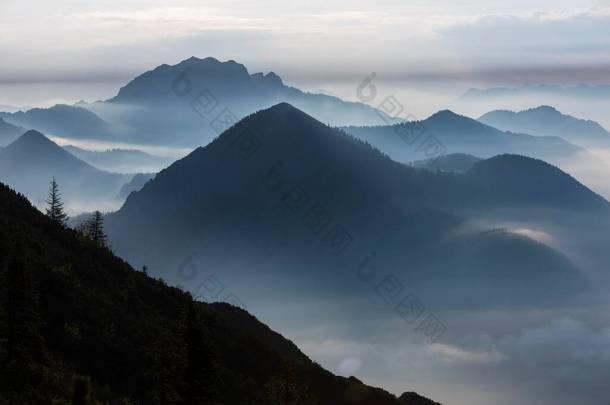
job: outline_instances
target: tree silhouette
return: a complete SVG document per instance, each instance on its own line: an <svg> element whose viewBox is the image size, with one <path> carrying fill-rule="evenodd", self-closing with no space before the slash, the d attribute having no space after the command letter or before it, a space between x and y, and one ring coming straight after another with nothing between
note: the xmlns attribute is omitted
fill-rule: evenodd
<svg viewBox="0 0 610 405"><path fill-rule="evenodd" d="M191 302L188 309L185 328L186 358L186 365L183 380L183 405L202 404L215 404L215 391L213 387L213 378L214 374L213 367L212 350L209 343L206 338L203 325L193 303Z"/></svg>
<svg viewBox="0 0 610 405"><path fill-rule="evenodd" d="M68 218L63 209L63 203L62 203L58 185L54 177L53 176L51 183L48 199L46 200L48 207L46 210L46 215L53 220L59 223L63 226L65 226Z"/></svg>
<svg viewBox="0 0 610 405"><path fill-rule="evenodd" d="M86 227L86 233L94 242L100 246L106 246L107 237L104 231L103 226L103 217L100 211L95 211L91 219L87 222Z"/></svg>

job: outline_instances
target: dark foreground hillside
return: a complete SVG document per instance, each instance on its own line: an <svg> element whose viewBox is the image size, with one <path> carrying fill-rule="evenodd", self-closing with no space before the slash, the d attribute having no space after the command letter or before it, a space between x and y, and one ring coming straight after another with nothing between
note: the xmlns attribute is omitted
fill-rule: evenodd
<svg viewBox="0 0 610 405"><path fill-rule="evenodd" d="M398 399L382 390L367 387L354 378L348 379L334 376L312 362L293 344L268 328L246 312L226 304L207 304L193 301L191 296L133 269L107 249L98 247L75 232L63 229L30 206L26 199L0 183L0 404L112 404L283 404L433 405L432 401L410 393Z"/></svg>

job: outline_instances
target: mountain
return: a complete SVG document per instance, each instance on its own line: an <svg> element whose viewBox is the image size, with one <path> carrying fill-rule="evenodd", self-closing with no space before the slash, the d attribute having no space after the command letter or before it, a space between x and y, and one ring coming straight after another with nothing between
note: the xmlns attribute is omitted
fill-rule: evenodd
<svg viewBox="0 0 610 405"><path fill-rule="evenodd" d="M410 165L414 167L431 171L437 171L463 173L468 172L473 166L473 165L482 159L471 155L459 153L454 153L441 156L437 158L432 158L411 162Z"/></svg>
<svg viewBox="0 0 610 405"><path fill-rule="evenodd" d="M116 140L113 128L94 113L84 108L60 104L48 108L35 108L25 111L21 111L13 113L0 113L0 117L13 124L50 134L63 137L77 139L94 139L108 141Z"/></svg>
<svg viewBox="0 0 610 405"><path fill-rule="evenodd" d="M399 398L399 403L406 405L441 405L438 403L430 400L414 392L404 392Z"/></svg>
<svg viewBox="0 0 610 405"><path fill-rule="evenodd" d="M104 172L93 167L75 157L35 130L30 130L4 149L0 150L0 179L28 197L36 206L43 206L46 199L51 178L55 177L59 185L65 203L68 208L75 207L84 202L98 202L108 199L114 199L119 189L129 179L124 175Z"/></svg>
<svg viewBox="0 0 610 405"><path fill-rule="evenodd" d="M15 140L21 135L27 131L20 127L11 124L7 122L0 118L0 147L3 147L9 144Z"/></svg>
<svg viewBox="0 0 610 405"><path fill-rule="evenodd" d="M521 302L534 303L543 298L536 291L543 286L555 285L554 291L562 291L562 299L587 287L575 266L558 252L526 238L515 244L510 230L489 235L483 229L464 233L462 225L504 208L529 207L519 212L535 215L536 209L564 211L566 216L585 210L607 215L608 203L555 168L550 169L546 163L523 157L501 156L488 162L479 162L466 174L434 173L416 169L394 162L377 150L339 130L327 126L288 104L282 103L247 117L206 147L199 148L161 172L141 190L130 195L122 208L106 218L108 233L117 252L135 265L147 264L170 282L181 282L180 269L195 252L204 268L220 269L224 280L238 284L255 273L263 282L248 285L246 293L254 299L279 299L274 294L310 295L355 294L361 284L355 277L348 280L337 268L357 266L372 250L376 252L376 267L400 275L436 302L460 305L459 295L467 292L474 302L481 293L487 306L506 301L517 285L525 285ZM462 237L487 239L486 249L479 250L463 248ZM461 286L449 300L438 296L437 285L457 283ZM474 293L462 282L475 276L481 288ZM532 180L519 187L518 180L525 171ZM284 286L280 291L267 292L267 283ZM490 177L486 177L476 166L489 165ZM511 246L511 254L498 254L506 244ZM462 264L463 275L451 270ZM497 261L491 269L488 265L495 254ZM514 175L504 166L515 167ZM552 291L544 299L552 300Z"/></svg>
<svg viewBox="0 0 610 405"><path fill-rule="evenodd" d="M563 114L551 106L541 106L539 107L517 112L505 110L497 110L489 112L478 118L479 121L502 130L526 133L541 136L559 136L577 145L585 147L610 146L610 133L599 124L593 121L579 119Z"/></svg>
<svg viewBox="0 0 610 405"><path fill-rule="evenodd" d="M343 129L350 134L369 143L389 155L392 159L403 162L433 158L445 153L458 153L469 154L485 158L505 153L518 154L543 159L552 163L584 151L578 147L558 137L540 137L518 133L505 132L470 118L456 114L448 110L444 110L436 113L422 121L404 123L387 126L365 127L350 126Z"/></svg>
<svg viewBox="0 0 610 405"><path fill-rule="evenodd" d="M433 405L437 403L411 393L403 395L400 400L381 389L368 387L356 379L337 377L313 362L292 343L243 310L227 304L195 302L189 294L135 270L104 247L100 247L77 232L63 228L34 209L25 199L0 183L0 329L6 332L7 339L0 339L0 403L23 405L85 403L173 405L178 404L202 405L211 403L277 405L289 403L343 405Z"/></svg>
<svg viewBox="0 0 610 405"><path fill-rule="evenodd" d="M517 155L502 155L475 163L467 175L480 189L485 190L484 198L494 205L503 204L510 200L510 204L525 201L543 206L554 207L562 206L577 210L582 209L598 211L605 211L608 207L608 202L572 177L546 162ZM497 179L502 179L501 183Z"/></svg>
<svg viewBox="0 0 610 405"><path fill-rule="evenodd" d="M151 173L139 173L135 175L134 174L133 178L122 186L118 194L119 199L124 200L133 192L138 191L149 181L155 177L155 174Z"/></svg>
<svg viewBox="0 0 610 405"><path fill-rule="evenodd" d="M102 151L93 151L87 150L71 145L67 145L63 148L73 155L95 167L101 170L120 173L128 173L157 172L173 163L177 159L163 156L152 155L142 151L126 149L114 149Z"/></svg>
<svg viewBox="0 0 610 405"><path fill-rule="evenodd" d="M286 85L279 76L272 72L251 74L244 65L231 60L223 62L210 57L203 59L192 57L175 65L162 65L140 75L119 90L116 96L107 101L81 105L95 112L109 122L125 130L126 138L135 143L164 145L197 146L206 144L238 120L258 110L269 107L280 102L288 102L326 123L337 125L357 124L361 125L393 121L390 117L362 103L347 102L332 96L308 93Z"/></svg>
<svg viewBox="0 0 610 405"><path fill-rule="evenodd" d="M580 98L603 99L610 97L610 85L590 85L582 84L575 86L543 85L538 84L533 85L526 85L512 88L504 87L497 87L485 89L478 89L476 88L470 89L459 98L464 101L490 101L495 98L520 96L520 97L536 95L557 96L572 98L576 97Z"/></svg>

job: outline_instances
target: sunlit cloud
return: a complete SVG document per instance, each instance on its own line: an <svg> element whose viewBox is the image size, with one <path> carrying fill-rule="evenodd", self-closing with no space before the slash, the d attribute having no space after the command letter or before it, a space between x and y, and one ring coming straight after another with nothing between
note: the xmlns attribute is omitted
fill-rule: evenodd
<svg viewBox="0 0 610 405"><path fill-rule="evenodd" d="M447 344L434 343L428 348L443 360L452 362L475 363L492 363L500 361L507 357L495 350L489 351L484 351L468 350Z"/></svg>

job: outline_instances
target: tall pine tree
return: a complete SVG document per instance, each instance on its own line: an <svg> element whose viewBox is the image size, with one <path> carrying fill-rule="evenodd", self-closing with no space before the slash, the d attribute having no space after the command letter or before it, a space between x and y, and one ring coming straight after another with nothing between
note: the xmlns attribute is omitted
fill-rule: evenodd
<svg viewBox="0 0 610 405"><path fill-rule="evenodd" d="M51 183L49 194L47 201L46 201L48 206L46 210L46 215L53 220L59 223L63 226L65 226L68 218L63 209L63 203L62 203L58 185L54 177L53 176Z"/></svg>
<svg viewBox="0 0 610 405"><path fill-rule="evenodd" d="M107 237L104 231L103 224L103 214L99 211L95 211L91 219L87 222L86 229L87 234L94 242L100 246L106 246Z"/></svg>

